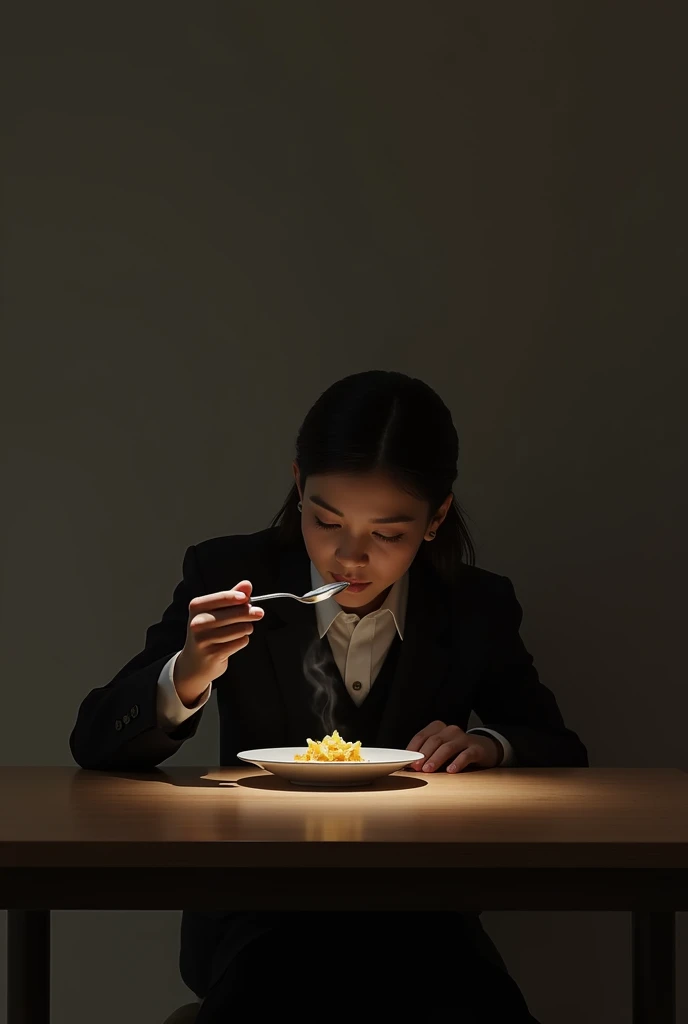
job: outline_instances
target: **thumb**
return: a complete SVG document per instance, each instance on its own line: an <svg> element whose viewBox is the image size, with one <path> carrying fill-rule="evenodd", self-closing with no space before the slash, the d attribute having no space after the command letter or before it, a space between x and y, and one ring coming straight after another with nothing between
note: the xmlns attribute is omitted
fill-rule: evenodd
<svg viewBox="0 0 688 1024"><path fill-rule="evenodd" d="M236 591L244 593L249 600L250 598L253 588L251 582L247 580L243 580L236 585L233 589Z"/></svg>

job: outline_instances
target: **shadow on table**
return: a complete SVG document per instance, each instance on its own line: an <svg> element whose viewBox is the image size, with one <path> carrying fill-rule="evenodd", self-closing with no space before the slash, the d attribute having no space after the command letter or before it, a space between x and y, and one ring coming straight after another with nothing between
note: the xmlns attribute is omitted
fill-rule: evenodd
<svg viewBox="0 0 688 1024"><path fill-rule="evenodd" d="M321 786L313 785L294 784L274 776L250 776L237 780L235 784L244 788L266 791L281 791L293 793L308 791L326 794L330 792L353 791L361 793L370 792L383 792L406 791L419 788L427 785L427 780L420 778L397 776L385 777L370 784L357 786L347 785L336 786L332 785Z"/></svg>
<svg viewBox="0 0 688 1024"><path fill-rule="evenodd" d="M194 768L174 769L166 771L158 768L142 771L121 771L110 769L97 770L83 769L76 773L73 780L76 785L82 784L87 785L94 777L126 780L138 782L156 782L179 787L210 788L225 788L234 787L238 784L233 780L205 777L209 774L219 769L198 767Z"/></svg>

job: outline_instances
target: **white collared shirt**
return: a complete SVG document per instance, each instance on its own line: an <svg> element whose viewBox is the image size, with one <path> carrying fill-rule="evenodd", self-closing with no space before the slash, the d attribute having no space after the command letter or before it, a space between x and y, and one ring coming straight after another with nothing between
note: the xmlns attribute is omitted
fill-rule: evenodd
<svg viewBox="0 0 688 1024"><path fill-rule="evenodd" d="M403 641L408 591L408 573L394 583L380 608L362 617L344 610L333 600L327 600L316 605L316 612L318 631L321 640L326 634L336 664L348 692L355 704L359 707L368 695L380 671L394 639L396 632ZM324 585L325 581L311 562L311 588L315 589Z"/></svg>
<svg viewBox="0 0 688 1024"><path fill-rule="evenodd" d="M396 631L403 642L409 587L408 574L404 574L391 588L382 606L362 618L343 609L332 599L321 602L315 606L318 631L321 640L326 634L336 665L352 699L359 707L370 692L392 644ZM212 692L210 685L193 706L188 708L181 702L173 682L173 671L178 652L164 666L158 679L157 698L158 727L168 731L177 728L206 704ZM466 731L492 735L502 746L505 753L499 766L513 766L515 762L512 746L506 738L496 731L481 726ZM323 585L325 581L311 562L311 585L313 589Z"/></svg>

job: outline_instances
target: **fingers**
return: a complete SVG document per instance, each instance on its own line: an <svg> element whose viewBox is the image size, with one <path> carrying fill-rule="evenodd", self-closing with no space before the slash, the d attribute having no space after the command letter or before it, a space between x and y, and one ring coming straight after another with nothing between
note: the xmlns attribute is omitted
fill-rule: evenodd
<svg viewBox="0 0 688 1024"><path fill-rule="evenodd" d="M419 751L428 738L440 732L447 727L445 723L436 719L426 727L417 733L408 744L406 749L413 751Z"/></svg>
<svg viewBox="0 0 688 1024"><path fill-rule="evenodd" d="M218 592L193 598L189 605L189 626L194 633L211 629L224 629L228 623L257 621L263 617L265 611L259 607L251 607L248 602L252 589L251 581L242 580L233 590Z"/></svg>
<svg viewBox="0 0 688 1024"><path fill-rule="evenodd" d="M200 612L192 615L189 625L193 632L215 629L223 629L232 624L241 623L250 623L261 620L264 615L264 610L258 606L254 607L245 604L232 606L228 608L221 608Z"/></svg>
<svg viewBox="0 0 688 1024"><path fill-rule="evenodd" d="M178 668L184 662L184 682L189 693L193 690L199 694L198 686L218 677L226 670L228 658L247 646L254 627L253 623L263 618L264 612L263 608L250 606L249 599L253 589L250 581L244 579L234 589L196 596L190 601L186 642L177 663Z"/></svg>
<svg viewBox="0 0 688 1024"><path fill-rule="evenodd" d="M424 762L419 762L424 772L432 772L438 769L464 749L465 744L463 740L455 739L448 742L440 742L435 749L427 754Z"/></svg>
<svg viewBox="0 0 688 1024"><path fill-rule="evenodd" d="M451 774L463 771L471 765L491 767L499 761L497 744L492 739L488 749L482 736L478 740L457 726L446 726L441 722L434 722L416 735L407 749L416 749L423 754L423 759L416 762L411 766L417 771L432 772L437 770L449 761L446 771ZM442 727L436 732L438 726Z"/></svg>
<svg viewBox="0 0 688 1024"><path fill-rule="evenodd" d="M217 608L223 608L247 604L252 590L251 581L243 580L233 589L195 597L191 601L189 607L190 612L203 612Z"/></svg>
<svg viewBox="0 0 688 1024"><path fill-rule="evenodd" d="M415 735L407 749L417 750L423 755L423 759L413 763L413 768L417 771L431 772L436 770L472 743L466 733L459 726L453 725L448 726L440 721L435 721Z"/></svg>
<svg viewBox="0 0 688 1024"><path fill-rule="evenodd" d="M196 646L201 649L211 646L220 647L227 643L231 643L241 639L248 643L248 637L252 634L254 626L250 623L239 622L208 630L201 630L197 627L192 629Z"/></svg>
<svg viewBox="0 0 688 1024"><path fill-rule="evenodd" d="M481 764L483 760L484 754L483 748L472 744L462 751L447 767L447 773L453 773L460 772L472 764Z"/></svg>
<svg viewBox="0 0 688 1024"><path fill-rule="evenodd" d="M429 761L444 744L440 734L428 738L420 749L420 753L424 755L425 761L419 760L413 764L419 770L425 768ZM460 748L454 750L452 756L456 754Z"/></svg>
<svg viewBox="0 0 688 1024"><path fill-rule="evenodd" d="M249 636L243 636L229 642L216 644L213 645L213 653L225 658L228 658L247 646L249 642Z"/></svg>

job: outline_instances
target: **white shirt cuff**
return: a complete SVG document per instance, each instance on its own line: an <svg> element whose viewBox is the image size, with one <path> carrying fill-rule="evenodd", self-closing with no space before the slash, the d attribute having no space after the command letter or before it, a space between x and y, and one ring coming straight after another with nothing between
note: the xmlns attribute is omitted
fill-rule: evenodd
<svg viewBox="0 0 688 1024"><path fill-rule="evenodd" d="M493 737L502 745L504 753L502 760L497 766L500 767L508 767L515 766L516 761L512 745L509 742L504 736L496 731L482 726L467 730L467 733L487 734Z"/></svg>
<svg viewBox="0 0 688 1024"><path fill-rule="evenodd" d="M194 706L190 707L185 706L180 699L175 687L173 677L173 670L180 652L178 652L166 663L161 672L158 679L156 706L158 727L166 731L171 731L178 727L197 712L207 703L212 691L212 685L200 696Z"/></svg>

